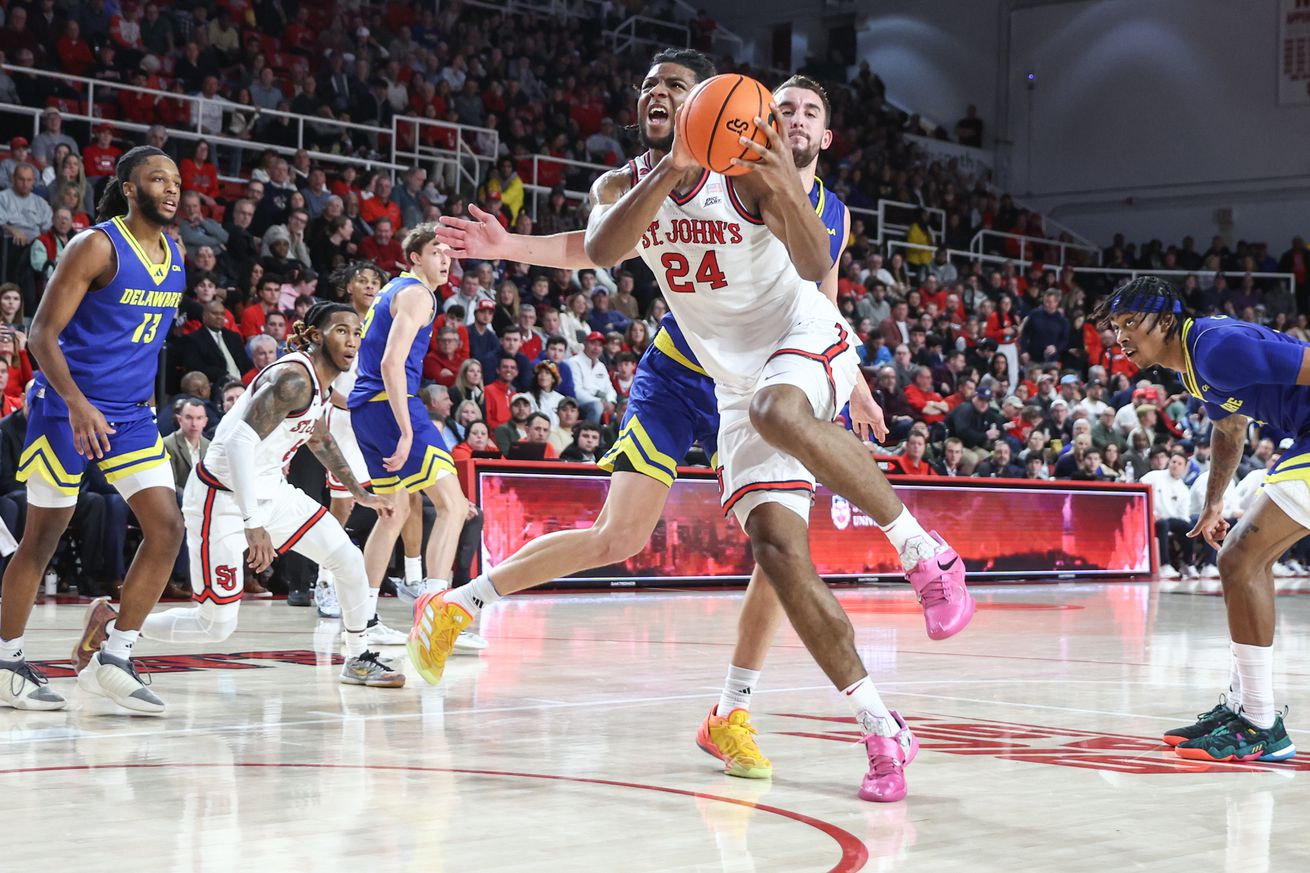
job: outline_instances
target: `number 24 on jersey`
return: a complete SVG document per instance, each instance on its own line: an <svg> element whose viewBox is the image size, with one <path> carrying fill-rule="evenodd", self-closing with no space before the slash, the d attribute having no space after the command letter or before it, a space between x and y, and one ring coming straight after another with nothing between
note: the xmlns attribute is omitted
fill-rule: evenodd
<svg viewBox="0 0 1310 873"><path fill-rule="evenodd" d="M716 251L711 248L704 253L691 281L685 281L691 270L689 259L681 252L665 252L661 258L661 264L665 270L665 284L670 291L678 293L693 293L699 290L717 290L727 286L726 278L718 265Z"/></svg>

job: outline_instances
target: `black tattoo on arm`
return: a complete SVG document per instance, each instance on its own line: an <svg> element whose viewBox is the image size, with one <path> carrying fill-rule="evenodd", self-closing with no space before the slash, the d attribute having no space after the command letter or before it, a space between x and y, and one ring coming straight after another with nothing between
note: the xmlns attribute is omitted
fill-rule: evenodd
<svg viewBox="0 0 1310 873"><path fill-rule="evenodd" d="M353 495L357 498L368 493L357 481L351 471L349 465L331 434L326 420L320 420L306 445L323 466Z"/></svg>
<svg viewBox="0 0 1310 873"><path fill-rule="evenodd" d="M266 438L292 411L304 409L312 400L313 387L307 370L300 366L285 366L275 368L264 385L257 389L250 405L244 415L244 419L261 439Z"/></svg>

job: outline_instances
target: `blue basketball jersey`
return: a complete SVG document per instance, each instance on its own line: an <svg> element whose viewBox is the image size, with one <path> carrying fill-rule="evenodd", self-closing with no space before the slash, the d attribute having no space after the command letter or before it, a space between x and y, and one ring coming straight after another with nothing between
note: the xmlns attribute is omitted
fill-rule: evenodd
<svg viewBox="0 0 1310 873"><path fill-rule="evenodd" d="M114 218L84 232L105 232L114 247L118 268L112 280L99 290L89 289L57 340L74 381L89 401L105 412L118 412L132 406L145 407L153 396L160 352L171 327L186 285L182 254L168 235L162 235L165 255L163 263L153 263L122 218ZM35 376L36 390L42 392L48 401L57 397L40 372Z"/></svg>
<svg viewBox="0 0 1310 873"><path fill-rule="evenodd" d="M846 206L838 197L826 191L821 181L816 177L809 193L810 201L826 226L829 235L831 255L835 264L846 247L846 233L844 225ZM670 311L661 318L661 328L654 339L654 345L667 356L693 371L705 374ZM634 183L641 174L636 162L630 162Z"/></svg>
<svg viewBox="0 0 1310 873"><path fill-rule="evenodd" d="M432 310L423 326L419 330L407 355L405 365L407 394L417 395L421 381L423 358L428 350L435 316L435 296L412 273L404 272L387 283L376 296L362 324L362 337L357 358L357 378L348 400L348 405L352 408L376 398L385 391L381 370L381 365L394 319L391 306L395 298L405 288L416 285L425 289L432 301Z"/></svg>
<svg viewBox="0 0 1310 873"><path fill-rule="evenodd" d="M1262 326L1224 317L1187 319L1182 330L1186 365L1182 378L1189 393L1203 401L1209 416L1215 421L1237 413L1270 425L1289 435L1301 436L1310 433L1310 386L1296 385L1305 351L1310 346L1287 335Z"/></svg>
<svg viewBox="0 0 1310 873"><path fill-rule="evenodd" d="M846 246L846 233L844 225L846 206L838 197L828 192L822 182L816 177L809 194L810 201L826 226L829 236L831 257L835 263L839 261L840 257Z"/></svg>

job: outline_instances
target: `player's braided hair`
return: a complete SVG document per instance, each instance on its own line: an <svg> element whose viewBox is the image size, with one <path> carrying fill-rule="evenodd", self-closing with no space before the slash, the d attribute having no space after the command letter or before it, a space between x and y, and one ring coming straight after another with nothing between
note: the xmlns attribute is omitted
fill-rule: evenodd
<svg viewBox="0 0 1310 873"><path fill-rule="evenodd" d="M288 348L293 351L307 351L312 343L310 331L315 328L320 329L333 314L340 312L354 313L354 308L344 303L334 302L318 302L310 306L306 312L303 319L296 322L292 329L292 334L287 341Z"/></svg>
<svg viewBox="0 0 1310 873"><path fill-rule="evenodd" d="M1149 329L1154 329L1163 315L1168 314L1173 316L1166 333L1166 339L1173 339L1180 334L1185 319L1191 314L1186 310L1182 293L1176 286L1155 276L1142 276L1124 283L1096 306L1091 317L1098 327L1108 327L1112 316L1125 312L1140 313L1151 318Z"/></svg>
<svg viewBox="0 0 1310 873"><path fill-rule="evenodd" d="M327 278L327 284L333 294L343 300L348 298L348 287L350 282L363 273L371 271L377 275L379 280L379 285L383 285L388 281L388 276L377 264L370 260L359 260L347 264L332 272Z"/></svg>
<svg viewBox="0 0 1310 873"><path fill-rule="evenodd" d="M130 181L137 168L150 158L155 156L170 157L162 150L152 146L138 146L131 149L120 157L116 166L114 178L109 181L97 206L97 222L103 222L128 213L129 204L122 188L123 183Z"/></svg>

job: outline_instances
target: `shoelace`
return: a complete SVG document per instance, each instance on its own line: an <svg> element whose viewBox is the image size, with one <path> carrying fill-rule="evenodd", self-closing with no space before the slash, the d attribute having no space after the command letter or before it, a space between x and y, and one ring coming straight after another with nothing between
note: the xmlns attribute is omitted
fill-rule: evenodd
<svg viewBox="0 0 1310 873"><path fill-rule="evenodd" d="M918 592L919 601L929 606L948 601L950 597L945 585L944 575L929 582Z"/></svg>
<svg viewBox="0 0 1310 873"><path fill-rule="evenodd" d="M12 697L17 697L21 690L24 681L30 682L38 686L48 685L49 680L44 674L25 660L11 673L10 686L10 693Z"/></svg>
<svg viewBox="0 0 1310 873"><path fill-rule="evenodd" d="M730 757L738 757L741 752L746 752L748 756L754 759L759 757L757 748L751 748L755 745L753 737L758 732L750 723L740 724L724 723L724 742L720 742L720 750Z"/></svg>
<svg viewBox="0 0 1310 873"><path fill-rule="evenodd" d="M152 685L152 674L148 673L143 675L138 672L132 659L126 659L127 671L136 681L144 686L148 686Z"/></svg>

